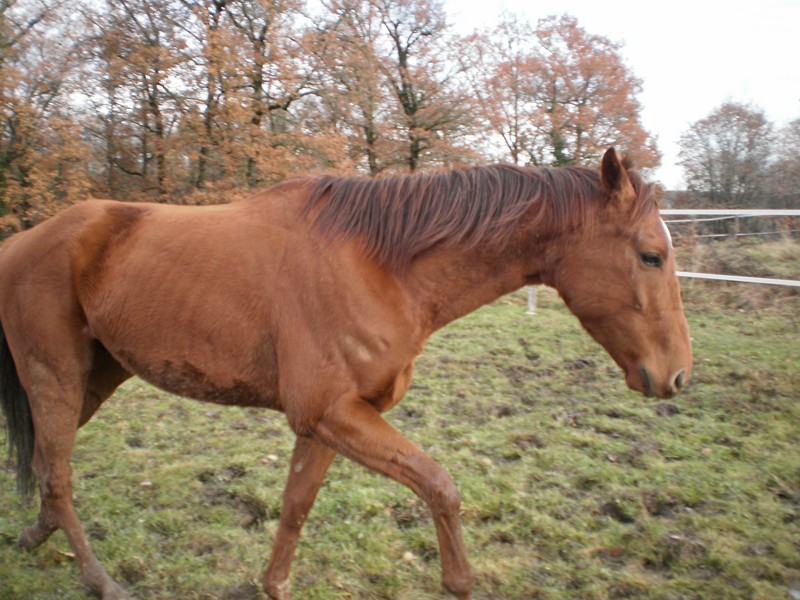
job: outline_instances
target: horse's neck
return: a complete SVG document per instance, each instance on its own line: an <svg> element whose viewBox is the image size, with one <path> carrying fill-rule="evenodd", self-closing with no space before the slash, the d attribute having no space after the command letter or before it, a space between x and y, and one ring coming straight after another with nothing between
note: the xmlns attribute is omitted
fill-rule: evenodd
<svg viewBox="0 0 800 600"><path fill-rule="evenodd" d="M430 252L413 262L404 278L410 294L427 315L432 330L436 330L453 321L508 293L515 291L527 283L539 283L543 281L540 273L544 265L545 253L539 252L542 264L538 264L537 249L531 249L532 253L520 252L518 248L508 247L502 251L477 248L469 250L454 248Z"/></svg>

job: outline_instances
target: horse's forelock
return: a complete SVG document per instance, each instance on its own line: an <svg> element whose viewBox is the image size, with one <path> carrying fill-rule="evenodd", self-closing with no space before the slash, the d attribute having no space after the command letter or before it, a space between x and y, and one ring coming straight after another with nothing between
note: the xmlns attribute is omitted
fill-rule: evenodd
<svg viewBox="0 0 800 600"><path fill-rule="evenodd" d="M658 210L657 193L658 189L656 185L645 181L639 172L626 165L626 169L630 178L637 196L632 215L632 220L636 222L649 215L654 210ZM624 160L629 161L628 156Z"/></svg>

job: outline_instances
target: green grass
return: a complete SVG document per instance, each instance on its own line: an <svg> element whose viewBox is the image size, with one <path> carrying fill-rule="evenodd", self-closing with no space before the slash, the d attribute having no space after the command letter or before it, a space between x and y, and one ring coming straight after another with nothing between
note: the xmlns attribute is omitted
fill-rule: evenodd
<svg viewBox="0 0 800 600"><path fill-rule="evenodd" d="M798 296L785 294L747 311L738 304L705 300L712 284L684 282L696 361L694 379L682 395L669 402L647 400L626 389L618 368L581 329L552 291L540 290L538 314L526 316L522 292L506 297L437 333L418 361L415 381L406 399L387 418L450 471L462 491L465 535L476 578L476 597L498 599L780 599L800 587L800 374ZM275 531L293 437L279 414L249 409L227 408L177 399L132 379L80 433L74 460L76 505L97 553L112 574L139 599L259 599L259 581ZM406 489L344 460L336 459L303 533L293 573L295 599L382 598L417 600L442 598L435 534L426 508ZM0 599L87 599L61 531L34 553L21 553L12 545L20 528L35 520L36 507L19 505L11 470L0 471ZM746 287L713 288L716 299L737 297Z"/></svg>

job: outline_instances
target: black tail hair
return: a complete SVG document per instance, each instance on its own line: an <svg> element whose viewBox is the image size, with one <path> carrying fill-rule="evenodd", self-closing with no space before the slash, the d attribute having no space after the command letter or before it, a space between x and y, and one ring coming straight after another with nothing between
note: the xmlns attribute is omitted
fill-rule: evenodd
<svg viewBox="0 0 800 600"><path fill-rule="evenodd" d="M4 332L0 325L0 401L5 417L7 432L9 460L13 462L16 458L16 475L17 491L23 499L30 499L35 491L36 483L32 468L32 462L34 446L34 426L27 394L21 384L13 358Z"/></svg>

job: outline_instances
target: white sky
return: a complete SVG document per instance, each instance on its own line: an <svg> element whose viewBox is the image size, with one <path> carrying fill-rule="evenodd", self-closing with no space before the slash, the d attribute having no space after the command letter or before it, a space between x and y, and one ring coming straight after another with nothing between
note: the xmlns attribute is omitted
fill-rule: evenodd
<svg viewBox="0 0 800 600"><path fill-rule="evenodd" d="M669 189L682 188L682 169L676 164L679 137L694 122L705 117L727 100L749 103L765 111L766 117L778 127L800 116L800 0L671 0L667 2L650 2L639 0L446 0L446 10L457 31L464 33L497 23L500 12L509 12L524 17L534 24L542 17L567 13L577 18L579 25L587 31L624 44L621 53L631 71L643 82L643 91L639 98L643 108L642 117L644 127L657 138L663 164L655 176Z"/></svg>

